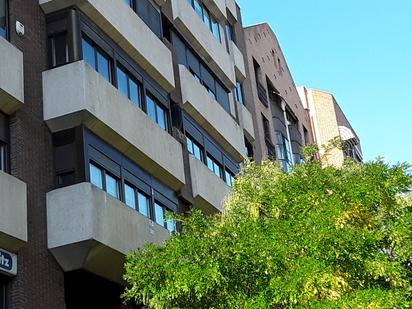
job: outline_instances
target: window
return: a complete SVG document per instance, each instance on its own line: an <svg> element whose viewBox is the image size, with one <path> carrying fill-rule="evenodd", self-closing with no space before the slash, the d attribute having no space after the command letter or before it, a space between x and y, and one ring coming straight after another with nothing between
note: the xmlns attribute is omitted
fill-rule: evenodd
<svg viewBox="0 0 412 309"><path fill-rule="evenodd" d="M243 86L241 82L237 81L236 83L235 94L235 100L240 103L243 104L244 104L243 95Z"/></svg>
<svg viewBox="0 0 412 309"><path fill-rule="evenodd" d="M288 139L284 137L282 133L276 130L275 135L276 142L275 147L276 151L276 155L284 171L288 171L287 172L291 170L292 160L292 156Z"/></svg>
<svg viewBox="0 0 412 309"><path fill-rule="evenodd" d="M135 81L127 71L118 66L116 71L117 73L117 87L122 94L130 99L135 106L140 107L141 107L141 94L140 96L141 91L140 87L136 81L135 83Z"/></svg>
<svg viewBox="0 0 412 309"><path fill-rule="evenodd" d="M194 139L190 137L187 137L187 146L188 152L194 156L197 159L201 161L202 161L203 153L202 149Z"/></svg>
<svg viewBox="0 0 412 309"><path fill-rule="evenodd" d="M207 165L210 170L217 176L220 178L223 178L222 171L222 167L214 158L209 155L207 157Z"/></svg>
<svg viewBox="0 0 412 309"><path fill-rule="evenodd" d="M168 229L170 233L176 231L175 223L176 222L172 219L165 220L166 211L167 211L166 207L157 202L155 202L155 222L160 225Z"/></svg>
<svg viewBox="0 0 412 309"><path fill-rule="evenodd" d="M263 115L262 113L262 119L264 134L265 139L269 141L271 141L270 130L269 122Z"/></svg>
<svg viewBox="0 0 412 309"><path fill-rule="evenodd" d="M225 181L228 186L233 187L234 181L234 176L230 171L226 170L225 171Z"/></svg>
<svg viewBox="0 0 412 309"><path fill-rule="evenodd" d="M90 164L90 182L96 186L101 189L103 189L103 173L101 169L95 165L91 163Z"/></svg>
<svg viewBox="0 0 412 309"><path fill-rule="evenodd" d="M52 67L60 66L69 62L69 56L67 38L67 34L68 33L64 32L62 33L56 34L49 37L50 42Z"/></svg>
<svg viewBox="0 0 412 309"><path fill-rule="evenodd" d="M0 171L6 171L7 165L7 146L4 142L3 144L0 140Z"/></svg>
<svg viewBox="0 0 412 309"><path fill-rule="evenodd" d="M120 192L119 181L116 177L112 175L102 168L99 167L93 163L89 164L90 179L90 183L101 189L106 191L110 195L120 200Z"/></svg>
<svg viewBox="0 0 412 309"><path fill-rule="evenodd" d="M155 100L151 95L147 95L146 98L146 107L147 115L159 125L162 129L167 130L168 130L167 118L165 109L159 105L161 104Z"/></svg>
<svg viewBox="0 0 412 309"><path fill-rule="evenodd" d="M213 36L221 43L220 25L219 24L216 19L212 16L205 6L203 6L199 0L187 0L189 4L193 7L196 13L200 18L208 29L212 32Z"/></svg>
<svg viewBox="0 0 412 309"><path fill-rule="evenodd" d="M110 82L112 81L111 70L111 59L99 48L93 44L88 39L82 38L82 44L83 60L91 66L98 72L107 80Z"/></svg>
<svg viewBox="0 0 412 309"><path fill-rule="evenodd" d="M133 10L145 23L160 39L162 36L162 30L161 15L159 9L152 4L150 0L123 0L123 2Z"/></svg>
<svg viewBox="0 0 412 309"><path fill-rule="evenodd" d="M0 37L6 37L7 21L6 8L6 0L0 0Z"/></svg>
<svg viewBox="0 0 412 309"><path fill-rule="evenodd" d="M149 209L150 207L150 198L131 185L125 183L125 203L132 208L136 210L140 213L146 217L150 217Z"/></svg>
<svg viewBox="0 0 412 309"><path fill-rule="evenodd" d="M106 189L107 193L114 197L118 199L120 198L119 189L119 181L113 176L107 173L105 178L106 182Z"/></svg>
<svg viewBox="0 0 412 309"><path fill-rule="evenodd" d="M225 26L226 34L228 41L234 41L234 33L233 26L228 22L226 22Z"/></svg>

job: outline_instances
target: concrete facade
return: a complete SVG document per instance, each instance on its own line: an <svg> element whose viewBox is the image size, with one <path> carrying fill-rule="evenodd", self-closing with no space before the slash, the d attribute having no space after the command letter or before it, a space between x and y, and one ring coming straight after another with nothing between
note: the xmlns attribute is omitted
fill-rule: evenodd
<svg viewBox="0 0 412 309"><path fill-rule="evenodd" d="M214 100L209 96L205 88L197 81L193 77L187 69L180 65L179 68L181 83L182 98L184 109L204 128L219 142L224 146L224 148L240 162L243 160L244 154L244 150L243 131L239 124Z"/></svg>
<svg viewBox="0 0 412 309"><path fill-rule="evenodd" d="M315 141L319 148L319 155L322 161L325 166L331 165L339 167L343 164L344 160L348 157L360 162L362 161L362 153L360 144L360 140L352 126L332 94L321 90L311 89L301 86L298 90L302 100L309 110L312 123ZM332 149L326 155L325 148L334 138L339 138L344 142L347 152L346 154L344 149Z"/></svg>
<svg viewBox="0 0 412 309"><path fill-rule="evenodd" d="M14 177L0 171L0 247L9 251L16 252L28 241L27 227L27 191L26 184Z"/></svg>
<svg viewBox="0 0 412 309"><path fill-rule="evenodd" d="M224 200L229 195L231 188L214 174L201 162L191 155L189 159L190 163L190 167L194 200L193 205L208 214L211 214L224 211Z"/></svg>
<svg viewBox="0 0 412 309"><path fill-rule="evenodd" d="M58 68L43 73L44 118L52 132L64 130L83 124L96 134L124 153L129 155L149 172L162 179L173 188L178 189L185 183L185 179L183 166L182 147L170 134L163 130L140 110L133 106L131 102L86 63L80 61Z"/></svg>
<svg viewBox="0 0 412 309"><path fill-rule="evenodd" d="M177 28L186 35L190 42L205 59L210 67L218 76L227 87L231 88L235 85L236 81L234 68L234 64L231 57L222 44L218 42L209 29L208 30L202 21L187 1L175 0L171 0L173 18ZM223 38L223 29L221 29L221 35Z"/></svg>
<svg viewBox="0 0 412 309"><path fill-rule="evenodd" d="M124 50L151 76L163 87L169 92L175 87L172 60L170 51L162 42L146 25L122 0L39 0L39 3L46 14L58 11L75 5L100 27Z"/></svg>
<svg viewBox="0 0 412 309"><path fill-rule="evenodd" d="M312 143L311 132L311 126L308 113L302 104L295 85L294 81L279 43L273 31L267 23L265 23L245 28L245 37L248 60L248 67L250 74L250 82L252 86L253 110L255 134L258 138L255 143L255 158L259 161L266 159L273 156L278 157L278 153L271 153L269 148L273 148L272 152L276 152L276 145L275 131L281 132L285 138L289 139L293 154L298 155L302 146ZM269 132L266 135L262 120L262 116L267 119ZM287 113L295 122L292 126L291 119L285 119L284 110L285 109Z"/></svg>
<svg viewBox="0 0 412 309"><path fill-rule="evenodd" d="M89 183L84 183L52 191L47 194L47 209L48 247L65 272L80 269L85 269L111 280L121 282L121 276L123 272L124 257L131 251L141 248L148 243L162 244L170 235L167 230L135 211L125 204L110 196L105 192Z"/></svg>
<svg viewBox="0 0 412 309"><path fill-rule="evenodd" d="M0 141L6 144L6 174L0 172L0 248L13 252L17 260L17 274L4 280L7 287L7 309L43 308L48 309L105 308L136 308L121 304L120 296L125 286L121 279L125 254L149 243L161 244L171 235L156 217L156 203L161 204L163 210L184 214L194 206L209 214L224 211L224 199L231 191L225 171L236 175L245 156L245 138L251 142L255 138L243 29L240 10L234 0L204 0L203 5L219 24L221 44L185 0L138 0L148 9L142 12L129 8L124 0L26 0L8 2L8 25L6 39L0 38ZM172 31L178 35L208 75L199 83L177 59L177 52L171 38ZM118 67L128 73L126 82L133 81L140 87L140 101L135 106L121 91ZM126 185L132 186L137 199L140 193L148 199L148 218L126 205ZM203 162L189 154L187 139L189 117L194 131L198 130L203 149ZM90 39L96 66L87 65L82 38ZM205 156L212 156L222 168L220 177L209 170ZM100 169L103 190L92 184L95 180L90 169L93 164ZM243 83L244 103L235 101L235 87L237 82ZM17 20L24 25L27 32L21 37L13 30ZM235 44L225 35L226 22L233 26ZM109 182L114 179L118 194L116 199L109 196ZM101 60L106 61L110 83L101 74ZM156 123L148 106L151 94L155 103ZM161 108L168 125L164 131L158 121ZM216 100L205 90L207 83L220 86L214 88ZM85 300L81 290L86 291L94 296ZM185 8L176 14L176 6ZM129 98L132 89L128 83ZM101 290L102 285L110 288Z"/></svg>
<svg viewBox="0 0 412 309"><path fill-rule="evenodd" d="M24 88L23 65L23 53L3 38L0 37L0 79L0 111L7 114L11 114L18 110L24 102Z"/></svg>

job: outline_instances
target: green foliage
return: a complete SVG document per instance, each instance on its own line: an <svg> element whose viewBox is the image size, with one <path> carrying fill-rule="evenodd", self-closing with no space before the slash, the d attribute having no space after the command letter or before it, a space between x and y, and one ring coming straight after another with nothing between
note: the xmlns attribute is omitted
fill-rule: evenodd
<svg viewBox="0 0 412 309"><path fill-rule="evenodd" d="M283 173L276 163L268 161L259 166L248 162L236 180L233 192L227 200L225 214L206 217L198 210L193 210L189 215L179 218L184 226L184 232L174 235L163 247L151 245L127 256L125 279L129 286L124 295L125 300L142 303L151 308L412 308L412 198L404 193L412 186L412 176L408 174L406 164L391 167L380 161L366 164L347 163L340 169L329 167L323 169L318 161L311 160L314 149L305 152L306 163L296 166L291 174Z"/></svg>

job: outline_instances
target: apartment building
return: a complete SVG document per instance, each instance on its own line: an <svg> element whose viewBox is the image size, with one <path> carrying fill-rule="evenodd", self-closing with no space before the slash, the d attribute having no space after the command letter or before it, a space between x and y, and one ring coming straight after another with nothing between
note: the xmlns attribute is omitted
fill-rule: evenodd
<svg viewBox="0 0 412 309"><path fill-rule="evenodd" d="M342 166L345 159L350 158L358 162L362 162L362 152L360 140L358 136L333 95L333 94L320 90L308 88L302 86L297 89L304 105L309 111L315 142L318 146L320 150L319 154L322 159L324 165L333 165L338 167ZM325 157L325 147L322 145L328 145L331 140L339 137L343 143L343 149L332 149Z"/></svg>
<svg viewBox="0 0 412 309"><path fill-rule="evenodd" d="M267 23L263 23L245 28L245 34L247 57L247 65L250 73L251 95L253 118L256 139L255 144L255 158L258 162L268 158L276 159L285 171L289 171L293 165L302 161L301 148L313 142L311 131L312 130L308 112L302 104L293 79L280 45L274 32Z"/></svg>
<svg viewBox="0 0 412 309"><path fill-rule="evenodd" d="M253 119L244 96L249 90L242 22L239 8L234 0L0 0L0 308L135 308L123 305L120 298L123 288L122 274L125 254L148 243L161 243L180 226L166 216L166 212L183 213L195 206L210 214L222 211L222 203L244 158L252 152L255 135Z"/></svg>

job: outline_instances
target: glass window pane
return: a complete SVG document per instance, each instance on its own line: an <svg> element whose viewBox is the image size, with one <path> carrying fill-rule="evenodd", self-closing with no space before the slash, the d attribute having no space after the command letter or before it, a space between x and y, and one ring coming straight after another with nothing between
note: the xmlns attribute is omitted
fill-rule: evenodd
<svg viewBox="0 0 412 309"><path fill-rule="evenodd" d="M135 106L139 107L141 106L140 101L140 89L139 87L133 80L129 79L130 96L130 100L132 101Z"/></svg>
<svg viewBox="0 0 412 309"><path fill-rule="evenodd" d="M119 198L119 187L118 180L112 176L108 174L106 174L106 189L107 193L116 198Z"/></svg>
<svg viewBox="0 0 412 309"><path fill-rule="evenodd" d="M129 206L134 209L136 209L136 205L135 192L134 188L126 184L125 185L125 203Z"/></svg>
<svg viewBox="0 0 412 309"><path fill-rule="evenodd" d="M194 156L199 160L201 160L201 151L199 147L195 144L193 144Z"/></svg>
<svg viewBox="0 0 412 309"><path fill-rule="evenodd" d="M221 42L220 27L218 23L212 18L211 22L212 26L212 32L216 39L220 42Z"/></svg>
<svg viewBox="0 0 412 309"><path fill-rule="evenodd" d="M127 97L128 97L128 92L127 77L126 73L119 67L117 69L117 87L122 94Z"/></svg>
<svg viewBox="0 0 412 309"><path fill-rule="evenodd" d="M221 167L215 162L213 163L214 167L214 171L215 175L219 177L220 178L222 178L222 174Z"/></svg>
<svg viewBox="0 0 412 309"><path fill-rule="evenodd" d="M209 169L213 172L214 172L214 167L213 160L209 157L207 157L207 165Z"/></svg>
<svg viewBox="0 0 412 309"><path fill-rule="evenodd" d="M139 212L143 215L147 217L149 217L149 198L141 193L139 191L138 194L138 198Z"/></svg>
<svg viewBox="0 0 412 309"><path fill-rule="evenodd" d="M155 103L151 97L149 96L147 96L146 104L147 110L147 114L149 117L150 118L156 122L156 108Z"/></svg>
<svg viewBox="0 0 412 309"><path fill-rule="evenodd" d="M97 52L97 69L98 71L106 80L111 81L110 70L110 65L108 57L107 57L100 52Z"/></svg>
<svg viewBox="0 0 412 309"><path fill-rule="evenodd" d="M101 189L103 189L102 173L101 169L96 166L92 164L90 164L90 182L96 186Z"/></svg>
<svg viewBox="0 0 412 309"><path fill-rule="evenodd" d="M194 154L193 145L193 143L191 139L187 137L187 147L188 151L190 154Z"/></svg>
<svg viewBox="0 0 412 309"><path fill-rule="evenodd" d="M203 12L203 21L207 28L210 30L211 27L210 22L210 17L208 12L204 9Z"/></svg>
<svg viewBox="0 0 412 309"><path fill-rule="evenodd" d="M162 206L156 203L155 204L155 222L161 225L162 226L164 226L164 210Z"/></svg>
<svg viewBox="0 0 412 309"><path fill-rule="evenodd" d="M166 130L166 115L164 109L159 106L156 107L157 111L157 122L162 129Z"/></svg>
<svg viewBox="0 0 412 309"><path fill-rule="evenodd" d="M90 43L84 39L82 39L82 46L83 60L90 65L95 69L96 69L96 66L94 53L94 49Z"/></svg>
<svg viewBox="0 0 412 309"><path fill-rule="evenodd" d="M175 227L175 221L172 219L168 219L166 223L167 224L167 228L169 232L174 232L176 230Z"/></svg>
<svg viewBox="0 0 412 309"><path fill-rule="evenodd" d="M130 7L132 7L133 0L123 0L124 3Z"/></svg>
<svg viewBox="0 0 412 309"><path fill-rule="evenodd" d="M199 16L202 20L203 18L202 7L198 0L194 0L194 8L196 12Z"/></svg>

